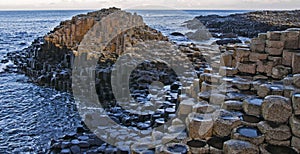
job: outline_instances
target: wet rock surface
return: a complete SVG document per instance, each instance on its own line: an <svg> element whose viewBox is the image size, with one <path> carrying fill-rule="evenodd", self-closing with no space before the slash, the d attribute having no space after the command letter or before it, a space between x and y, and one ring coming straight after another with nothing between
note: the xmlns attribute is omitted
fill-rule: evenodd
<svg viewBox="0 0 300 154"><path fill-rule="evenodd" d="M224 153L228 154L235 153L244 153L251 154L249 153L254 154L259 153L259 151L258 147L246 141L238 140L229 140L224 143Z"/></svg>

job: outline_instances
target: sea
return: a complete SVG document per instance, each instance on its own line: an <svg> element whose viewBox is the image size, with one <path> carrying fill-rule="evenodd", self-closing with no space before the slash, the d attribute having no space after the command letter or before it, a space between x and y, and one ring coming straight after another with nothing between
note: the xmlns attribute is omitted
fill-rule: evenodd
<svg viewBox="0 0 300 154"><path fill-rule="evenodd" d="M10 73L4 71L6 67L14 64L10 62L0 63L0 153L44 153L49 146L51 139L55 139L65 134L74 132L77 126L81 125L81 119L78 113L73 99L71 94L65 92L61 92L45 87L41 87L31 83L29 78L22 74ZM50 11L0 11L0 61L4 59L7 53L21 50L29 46L34 39L45 35L55 27L62 21L69 19L75 15L90 12L90 10L52 10ZM153 28L157 29L170 38L170 40L179 43L187 43L192 41L186 38L171 36L171 32L187 33L189 30L183 26L184 22L200 15L208 15L215 14L223 16L236 13L243 13L248 11L240 10L126 10L133 13L135 12L143 17L146 24Z"/></svg>

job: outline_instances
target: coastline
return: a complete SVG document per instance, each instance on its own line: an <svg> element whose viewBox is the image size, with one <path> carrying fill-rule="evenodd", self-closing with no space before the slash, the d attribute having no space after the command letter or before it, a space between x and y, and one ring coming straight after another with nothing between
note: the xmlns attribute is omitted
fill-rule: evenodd
<svg viewBox="0 0 300 154"><path fill-rule="evenodd" d="M296 50L300 47L288 43L296 40L295 37L287 37L295 33L299 42L299 33L291 31L282 32L269 32L266 34L261 34L256 38L252 39L251 44L241 45L226 45L220 47L221 51L215 50L217 48L209 47L207 49L195 44L183 45L174 45L174 48L179 50L187 55L193 63L198 75L199 79L194 81L201 83L200 87L201 93L189 92L189 95L195 95L200 97L200 100L193 100L191 104L183 104L180 112L208 114L208 110L202 109L211 107L216 110L214 105L218 105L218 99L224 98L224 114L231 119L222 119L223 115L217 118L219 120L210 120L212 123L221 125L220 127L210 128L205 136L199 136L192 126L197 127L197 120L193 117L187 117L191 122L187 123L188 131L184 133L196 141L200 142L198 138L205 143L218 137L212 136L212 134L225 138L233 134L231 138L236 140L227 140L223 142L224 148L215 147L215 142L195 150L205 150L219 152L224 151L228 153L238 150L242 151L247 150L254 152L262 151L270 144L276 144L275 149L284 146L296 151L297 146L295 140L299 139L297 135L289 135L293 140L280 136L279 138L274 139L262 130L282 132L290 132L285 129L274 129L269 127L269 123L263 123L266 119L280 123L277 126L287 127L298 133L296 129L299 123L295 117L298 113L292 113L291 109L293 105L283 97L290 98L294 104L299 103L299 96L295 93L299 93L298 80L298 76L290 78L289 76L300 73L291 71L297 69L292 60L295 54L282 50ZM84 36L94 24L93 17L100 21L103 18L97 19L99 15L102 17L102 13L108 10L103 10L86 16L78 16L69 21L64 22L51 33L47 35L39 41L33 42L32 46L19 53L10 53L9 56L19 68L22 67L21 71L29 76L33 77L37 84L56 87L56 89L64 91L72 91L71 86L72 84L70 80L71 76L72 60L76 54L77 46L82 40ZM61 152L65 152L69 153L73 150L89 150L96 153L107 150L128 152L128 148L123 149L119 149L108 146L103 141L97 140L95 143L96 138L86 130L86 128L81 127L77 129L77 134L73 134L67 135L56 141L51 141L51 150ZM169 45L169 40L158 31L146 26L130 31L126 31L126 35L134 35L141 40L122 39L122 36L117 36L107 48L111 53L120 53L124 50L121 46L124 41L134 42L131 46L151 40L165 41ZM266 113L269 109L266 105L262 105L262 101L271 103L276 98L282 101L277 103L288 111L281 111L290 117L282 119L267 115L273 113ZM221 90L216 92L216 96L205 93L211 92L221 80L227 82L232 87L225 89L225 93ZM237 130L232 130L237 127L243 129L251 127L251 130L259 131L262 133L254 137L247 137ZM67 38L71 32L67 31L78 21L83 24L75 26L84 27L81 31L74 31L74 34L79 36L78 39ZM103 67L109 65L110 60L115 60L115 56L109 55L103 59ZM254 122L242 120L239 116L249 116L259 119L259 122ZM258 64L260 60L266 60L266 63L273 62L272 66L267 68L267 64L261 64L262 70L257 70ZM281 79L293 88L288 90L277 84ZM265 48L280 48L279 53L275 52L265 52ZM218 130L224 125L229 126L228 130L229 134L223 134L222 130ZM109 75L109 69L98 71L99 76ZM245 93L246 96L238 96L230 98L228 94ZM209 66L205 57L209 57L214 55L210 64L214 66ZM274 39L277 35L282 35L287 34L284 41L280 38ZM291 122L297 126L294 126L285 124L291 116ZM235 148L235 144L241 145L246 145L244 149ZM233 114L233 111L238 111L246 113L242 115ZM118 123L126 123L126 119L119 118ZM257 139L260 145L256 145L250 139ZM259 98L258 103L251 98L254 95ZM143 125L139 128L143 128L147 124L144 120L140 120ZM280 41L274 42L266 47L266 41ZM260 140L266 136L270 137L265 142ZM292 63L283 64L283 58ZM208 97L214 97L216 102L206 98ZM274 98L268 95L283 95ZM200 107L192 111L192 106L196 106ZM172 79L171 86L177 86ZM269 91L265 94L259 88ZM57 73L55 81L51 78ZM172 89L179 94L178 88ZM260 112L261 108L265 109L265 113ZM275 81L269 84L263 81ZM186 120L181 119L180 125ZM234 77L229 82L228 77ZM141 93L139 90L139 96L144 97ZM179 141L179 145L186 144ZM144 78L140 78L144 81L149 81ZM107 77L104 82L109 82ZM212 101L212 106L207 102ZM279 86L279 90L273 88ZM260 84L267 84L261 87ZM288 56L283 56L285 52ZM142 73L137 72L137 76ZM136 89L141 88L137 85ZM134 15L134 18L140 18ZM265 31L259 31L260 34ZM237 102L228 102L233 100ZM164 113L159 116L165 116ZM278 69L273 72L274 68ZM167 113L168 116L173 114ZM138 36L142 31L142 35ZM55 60L51 62L51 58ZM280 62L277 61L281 58Z"/></svg>

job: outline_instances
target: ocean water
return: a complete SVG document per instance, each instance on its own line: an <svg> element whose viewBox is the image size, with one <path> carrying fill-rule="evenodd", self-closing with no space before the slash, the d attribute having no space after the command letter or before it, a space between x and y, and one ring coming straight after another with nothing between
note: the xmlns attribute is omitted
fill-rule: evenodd
<svg viewBox="0 0 300 154"><path fill-rule="evenodd" d="M31 83L29 78L21 74L9 73L3 71L9 65L13 65L10 61L4 64L0 63L0 153L39 152L44 152L47 147L50 140L74 131L77 126L80 125L80 118L71 95L67 93L62 93L48 88L40 87ZM35 38L45 35L62 21L68 19L77 14L89 12L85 10L75 11L0 11L0 62L8 52L19 51L30 45ZM182 26L183 22L194 18L195 16L212 14L225 15L236 13L241 13L247 11L205 11L201 10L187 11L179 11L137 10L129 12L136 12L142 16L148 25L160 31L165 35L169 36L172 41L179 42L190 42L187 39L170 36L171 32L180 32L184 33L189 31Z"/></svg>

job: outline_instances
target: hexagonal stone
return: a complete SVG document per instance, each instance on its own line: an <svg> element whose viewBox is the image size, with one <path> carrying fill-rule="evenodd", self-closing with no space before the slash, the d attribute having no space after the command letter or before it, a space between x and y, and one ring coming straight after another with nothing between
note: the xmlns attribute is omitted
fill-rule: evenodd
<svg viewBox="0 0 300 154"><path fill-rule="evenodd" d="M234 80L232 83L234 87L238 88L240 90L249 90L251 86L250 82L242 81L240 81Z"/></svg>
<svg viewBox="0 0 300 154"><path fill-rule="evenodd" d="M282 55L283 51L283 47L281 48L267 48L265 49L267 53L271 55L278 56Z"/></svg>
<svg viewBox="0 0 300 154"><path fill-rule="evenodd" d="M300 73L300 53L295 53L293 56L292 62L292 66L293 74Z"/></svg>
<svg viewBox="0 0 300 154"><path fill-rule="evenodd" d="M266 60L268 58L268 54L263 54L259 53L251 52L249 58L249 59L251 62L255 62L263 60Z"/></svg>
<svg viewBox="0 0 300 154"><path fill-rule="evenodd" d="M232 130L233 129L240 125L241 125L241 120L238 116L231 112L224 110L220 110L220 112L215 112L214 115L214 122L213 131L213 135L220 137L224 137L229 136Z"/></svg>
<svg viewBox="0 0 300 154"><path fill-rule="evenodd" d="M251 38L251 42L250 47L252 52L264 52L265 50L265 44L266 40L265 42L266 39L257 38L253 38L252 40Z"/></svg>
<svg viewBox="0 0 300 154"><path fill-rule="evenodd" d="M258 147L253 144L252 144L249 142L240 140L236 140L232 139L233 140L226 141L224 144L224 153L227 154L258 154L259 152L259 151Z"/></svg>
<svg viewBox="0 0 300 154"><path fill-rule="evenodd" d="M282 65L278 65L272 68L272 77L276 79L282 79L288 75L290 72L291 74L291 69L290 67L286 67Z"/></svg>
<svg viewBox="0 0 300 154"><path fill-rule="evenodd" d="M296 149L300 151L300 138L293 136L291 142L291 146L296 148Z"/></svg>
<svg viewBox="0 0 300 154"><path fill-rule="evenodd" d="M179 115L187 115L192 112L192 109L195 104L193 100L191 99L187 99L189 100L184 100L181 102L180 103L179 108L179 112L178 110Z"/></svg>
<svg viewBox="0 0 300 154"><path fill-rule="evenodd" d="M231 67L232 65L232 53L226 52L221 55L220 65L222 66Z"/></svg>
<svg viewBox="0 0 300 154"><path fill-rule="evenodd" d="M236 50L235 48L233 55L237 61L237 62L241 62L246 61L249 59L250 51L248 48L237 48Z"/></svg>
<svg viewBox="0 0 300 154"><path fill-rule="evenodd" d="M259 145L263 143L265 138L263 134L255 127L244 126L240 126L240 127L235 128L232 132L231 138L234 139L240 140L247 141L255 145Z"/></svg>
<svg viewBox="0 0 300 154"><path fill-rule="evenodd" d="M298 116L299 117L295 116L292 116L289 121L293 135L294 135L298 137L300 137L300 117Z"/></svg>
<svg viewBox="0 0 300 154"><path fill-rule="evenodd" d="M287 140L291 137L291 133L290 128L286 125L277 125L273 126L273 125L265 121L261 121L263 122L259 122L257 126L258 126L258 128L265 136L267 142L269 142L273 140L279 141L283 141Z"/></svg>
<svg viewBox="0 0 300 154"><path fill-rule="evenodd" d="M241 72L243 73L256 74L256 65L257 67L256 63L237 63L237 69Z"/></svg>
<svg viewBox="0 0 300 154"><path fill-rule="evenodd" d="M229 100L231 101L225 101L222 106L223 109L230 110L234 110L239 111L243 109L242 104L243 106L243 102L234 100Z"/></svg>
<svg viewBox="0 0 300 154"><path fill-rule="evenodd" d="M293 83L296 87L300 88L300 74L297 74L293 75Z"/></svg>
<svg viewBox="0 0 300 154"><path fill-rule="evenodd" d="M292 66L292 59L295 52L296 51L290 50L283 50L283 57L282 64L286 66Z"/></svg>
<svg viewBox="0 0 300 154"><path fill-rule="evenodd" d="M211 94L209 102L210 104L219 105L220 105L224 103L226 99L226 95L220 94Z"/></svg>
<svg viewBox="0 0 300 154"><path fill-rule="evenodd" d="M292 97L292 101L294 113L296 115L300 115L300 94L294 94Z"/></svg>
<svg viewBox="0 0 300 154"><path fill-rule="evenodd" d="M243 109L246 114L256 116L258 117L261 116L261 108L263 100L258 98L248 98L250 99L245 99L243 102Z"/></svg>
<svg viewBox="0 0 300 154"><path fill-rule="evenodd" d="M207 114L203 114L191 113L191 115L190 113L186 119L186 123L188 130L189 137L193 138L194 139L204 139L212 136L213 124L214 123L212 118L211 115Z"/></svg>
<svg viewBox="0 0 300 154"><path fill-rule="evenodd" d="M287 49L298 49L299 45L299 31L284 31L283 33L282 31L281 40L284 41L284 48Z"/></svg>
<svg viewBox="0 0 300 154"><path fill-rule="evenodd" d="M268 95L269 94L270 94L271 89L270 91L270 86L266 84L262 84L262 86L261 84L257 90L257 94L258 96L263 98L264 97Z"/></svg>
<svg viewBox="0 0 300 154"><path fill-rule="evenodd" d="M266 41L266 46L269 48L277 48L277 49L285 47L284 46L284 42L282 41L268 41L270 40Z"/></svg>
<svg viewBox="0 0 300 154"><path fill-rule="evenodd" d="M262 104L262 113L263 117L265 120L277 123L283 123L287 122L289 118L292 114L292 109L290 99L288 98L276 95L272 95L265 97L265 98Z"/></svg>
<svg viewBox="0 0 300 154"><path fill-rule="evenodd" d="M260 153L265 154L276 154L274 153L279 154L297 154L300 152L296 151L298 150L289 146L291 145L284 145L268 144L262 144L260 147Z"/></svg>
<svg viewBox="0 0 300 154"><path fill-rule="evenodd" d="M280 41L281 39L281 32L279 31L271 31L267 32L267 39L273 41Z"/></svg>
<svg viewBox="0 0 300 154"><path fill-rule="evenodd" d="M239 71L235 68L230 67L226 67L222 66L221 68L220 66L219 73L221 76L235 76L238 72Z"/></svg>
<svg viewBox="0 0 300 154"><path fill-rule="evenodd" d="M203 114L207 113L211 113L215 111L216 109L215 107L209 104L208 104L201 102L193 106L193 112Z"/></svg>

